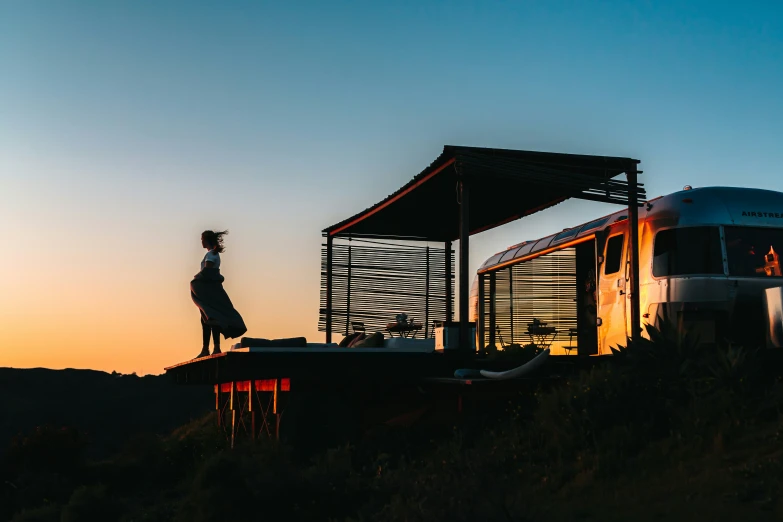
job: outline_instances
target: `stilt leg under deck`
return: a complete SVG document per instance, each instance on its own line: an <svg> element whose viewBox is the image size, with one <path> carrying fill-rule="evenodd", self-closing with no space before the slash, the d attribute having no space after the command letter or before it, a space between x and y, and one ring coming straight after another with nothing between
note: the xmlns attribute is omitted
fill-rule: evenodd
<svg viewBox="0 0 783 522"><path fill-rule="evenodd" d="M237 425L237 387L236 382L231 382L231 397L230 406L232 418L231 425L231 448L234 448L236 435Z"/></svg>
<svg viewBox="0 0 783 522"><path fill-rule="evenodd" d="M278 394L279 380L275 378L274 382L273 395L273 413L275 417L275 440L279 440L280 416L278 409Z"/></svg>
<svg viewBox="0 0 783 522"><path fill-rule="evenodd" d="M217 424L219 428L223 428L223 418L221 404L220 402L221 396L220 384L216 384L214 388L215 388L215 400L216 398L215 408L217 416Z"/></svg>
<svg viewBox="0 0 783 522"><path fill-rule="evenodd" d="M256 441L259 437L259 432L264 433L267 437L279 439L280 431L280 426L284 403L282 393L290 391L290 379L267 379L261 380L237 381L215 385L216 403L216 409L218 416L218 425L224 432L232 448L236 445L237 439L244 436ZM231 419L229 424L224 417L227 409L231 411ZM274 426L272 426L273 417L274 415Z"/></svg>
<svg viewBox="0 0 783 522"><path fill-rule="evenodd" d="M254 441L257 437L256 414L257 408L254 407L254 397L256 385L255 386L256 381L251 380L248 389L248 409L251 419L251 437Z"/></svg>

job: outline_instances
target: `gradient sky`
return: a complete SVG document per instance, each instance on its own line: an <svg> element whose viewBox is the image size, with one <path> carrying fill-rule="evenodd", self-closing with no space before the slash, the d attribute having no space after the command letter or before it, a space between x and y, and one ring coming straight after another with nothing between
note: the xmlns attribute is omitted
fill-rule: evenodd
<svg viewBox="0 0 783 522"><path fill-rule="evenodd" d="M308 2L38 1L10 0L0 3L0 218L5 236L0 261L0 366L98 369L145 374L196 356L202 342L198 314L187 289L203 255L198 238L203 229L230 229L222 265L227 290L254 337L303 336L321 342L323 334L317 332L320 230L386 197L429 164L449 144L625 156L639 158L650 197L680 189L684 184L749 186L783 190L783 9L780 2L588 1L494 2ZM583 222L614 209L595 203L571 202L473 238L471 269L506 246Z"/></svg>

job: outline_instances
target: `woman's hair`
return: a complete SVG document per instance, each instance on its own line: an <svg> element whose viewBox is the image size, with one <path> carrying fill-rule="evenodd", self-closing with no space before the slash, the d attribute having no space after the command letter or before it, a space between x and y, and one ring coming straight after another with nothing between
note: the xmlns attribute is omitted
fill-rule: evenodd
<svg viewBox="0 0 783 522"><path fill-rule="evenodd" d="M211 230L207 230L202 233L202 238L212 245L215 250L219 253L224 252L223 236L228 234L228 230L216 232Z"/></svg>

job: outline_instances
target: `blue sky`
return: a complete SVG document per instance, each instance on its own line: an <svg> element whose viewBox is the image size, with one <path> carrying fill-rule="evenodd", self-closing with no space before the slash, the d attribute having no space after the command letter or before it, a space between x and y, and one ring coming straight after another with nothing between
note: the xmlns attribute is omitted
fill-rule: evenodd
<svg viewBox="0 0 783 522"><path fill-rule="evenodd" d="M202 255L197 238L203 228L228 228L227 287L254 336L316 334L320 230L382 199L428 165L447 144L628 156L640 159L648 192L652 197L690 185L739 185L783 190L783 147L783 8L777 2L458 2L46 2L8 1L0 4L0 189L4 197L0 218L11 236L13 254L0 260L6 299L0 306L2 329L28 345L27 358L0 352L0 365L47 365L53 337L81 347L61 364L108 369L116 360L98 357L100 341L84 341L85 327L59 327L60 304L77 289L61 282L73 277L87 296L76 317L95 317L116 329L138 330L131 320L149 296L127 285L137 277L160 289L157 308L144 318L150 332L139 355L124 362L122 368L159 371L162 363L188 358L199 337L197 315L185 288ZM541 236L613 210L594 203L574 202L475 237L471 268L496 251L526 238ZM19 326L35 319L51 323L46 343ZM124 319L107 320L105 302L116 303L113 314Z"/></svg>

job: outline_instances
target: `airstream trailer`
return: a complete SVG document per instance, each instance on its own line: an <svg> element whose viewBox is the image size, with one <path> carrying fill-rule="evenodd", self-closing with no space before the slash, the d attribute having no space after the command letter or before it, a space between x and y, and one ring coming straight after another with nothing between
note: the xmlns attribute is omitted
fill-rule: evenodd
<svg viewBox="0 0 783 522"><path fill-rule="evenodd" d="M676 322L682 329L696 332L702 342L713 343L725 339L756 345L764 343L765 322L762 306L765 289L783 285L779 255L783 250L783 193L760 189L717 187L686 189L648 201L639 210L639 281L642 322L654 324L660 316ZM626 344L631 330L629 289L629 247L627 209L539 239L521 242L487 259L478 270L471 291L471 321L477 321L477 346L520 344L546 344L554 354L609 355L612 347Z"/></svg>

